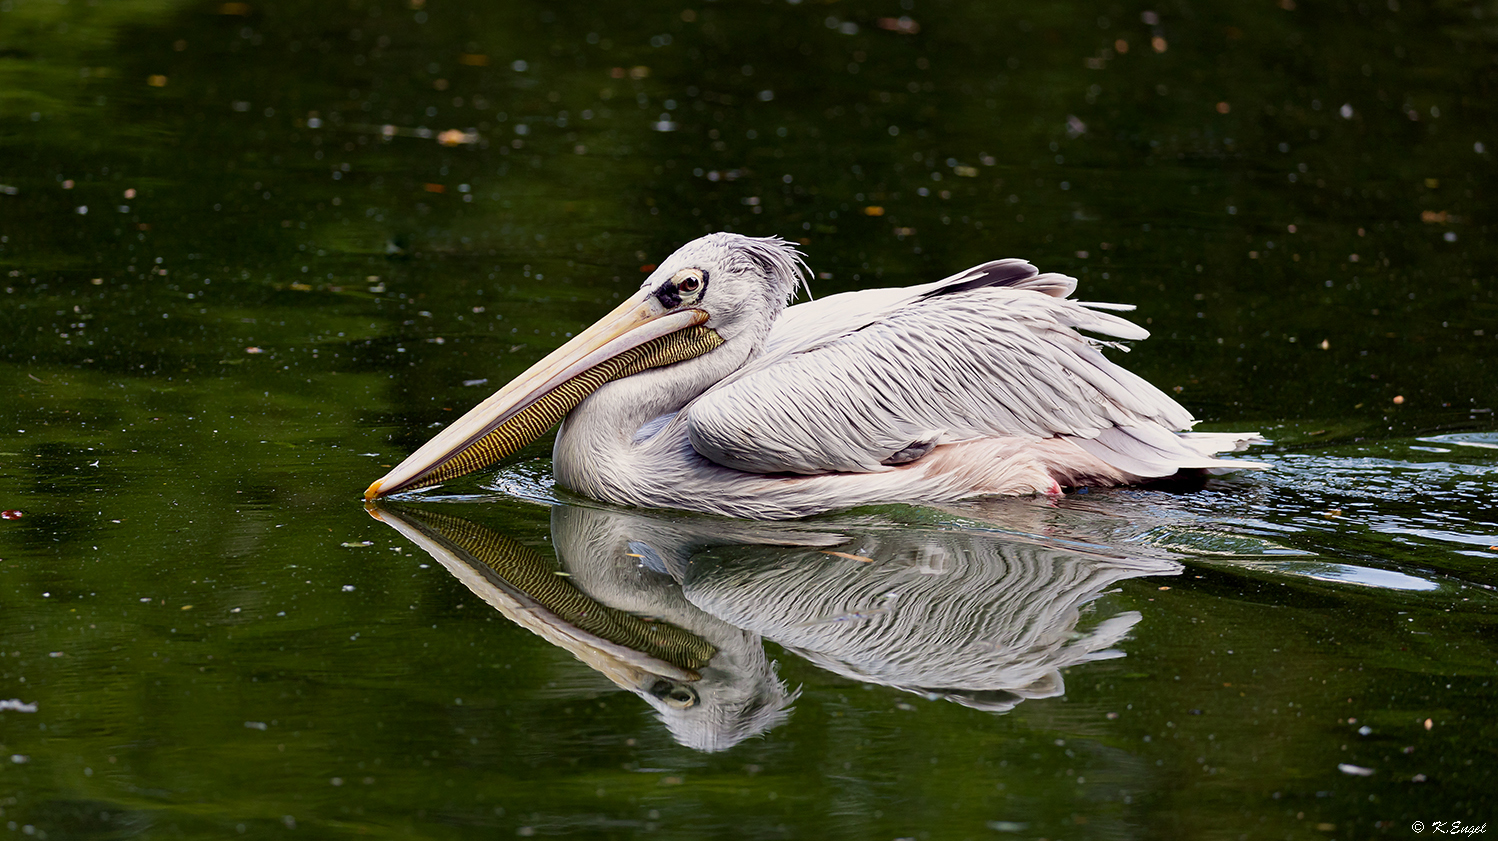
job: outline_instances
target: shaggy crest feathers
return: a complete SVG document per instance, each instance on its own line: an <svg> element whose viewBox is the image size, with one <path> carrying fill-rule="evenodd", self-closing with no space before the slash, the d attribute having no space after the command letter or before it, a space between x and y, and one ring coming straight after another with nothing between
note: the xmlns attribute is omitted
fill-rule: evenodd
<svg viewBox="0 0 1498 841"><path fill-rule="evenodd" d="M765 297L779 310L795 298L798 287L810 297L809 270L803 253L793 244L778 236L759 238L719 231L688 242L671 255L647 279L641 287L649 287L685 268L713 266L724 267L738 274L758 274L768 281Z"/></svg>

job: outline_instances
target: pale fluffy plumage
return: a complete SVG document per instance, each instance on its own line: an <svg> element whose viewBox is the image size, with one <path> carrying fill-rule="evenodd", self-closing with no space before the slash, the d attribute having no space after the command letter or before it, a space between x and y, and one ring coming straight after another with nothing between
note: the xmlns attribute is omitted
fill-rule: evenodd
<svg viewBox="0 0 1498 841"><path fill-rule="evenodd" d="M1187 411L1164 393L1102 355L1105 342L1080 331L1117 339L1144 339L1148 331L1099 309L1131 309L1070 300L1076 281L1017 260L993 261L925 286L846 293L785 309L785 303L805 277L800 254L784 241L719 233L683 245L644 283L648 288L686 268L706 269L710 281L700 305L725 344L703 356L611 382L584 401L564 422L555 447L555 470L562 485L595 498L626 504L687 509L755 518L789 518L879 501L951 501L977 495L1058 492L1063 485L1118 484L1171 475L1183 469L1235 469L1260 465L1212 458L1256 439L1253 434L1178 435L1195 423Z"/></svg>

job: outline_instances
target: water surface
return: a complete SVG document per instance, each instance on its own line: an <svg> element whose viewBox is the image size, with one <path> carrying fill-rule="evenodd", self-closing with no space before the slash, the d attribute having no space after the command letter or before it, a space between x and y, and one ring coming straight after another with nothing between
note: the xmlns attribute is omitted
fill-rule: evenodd
<svg viewBox="0 0 1498 841"><path fill-rule="evenodd" d="M607 10L550 4L7 2L0 16L0 424L0 824L33 837L472 836L835 838L1404 837L1414 822L1492 820L1498 453L1494 212L1497 83L1492 3L1288 3L1230 9L1096 4L643 3ZM608 309L678 244L713 229L797 239L814 270L816 294L926 280L1009 255L1079 277L1082 299L1131 302L1154 337L1133 346L1128 366L1174 394L1212 430L1260 429L1270 469L1191 486L856 510L774 528L595 505L552 487L545 440L509 464L370 517L359 492L432 433ZM564 593L554 624L519 623L494 604L536 594ZM572 632L591 603L626 635ZM425 544L391 527L396 517L429 524Z"/></svg>

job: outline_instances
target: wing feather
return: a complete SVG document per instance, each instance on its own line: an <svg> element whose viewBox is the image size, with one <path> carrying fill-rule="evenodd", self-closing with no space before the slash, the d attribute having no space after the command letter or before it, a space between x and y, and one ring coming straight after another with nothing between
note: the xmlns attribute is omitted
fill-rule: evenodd
<svg viewBox="0 0 1498 841"><path fill-rule="evenodd" d="M763 354L736 375L714 387L684 409L691 443L699 453L725 466L758 473L872 472L891 469L884 463L916 446L1005 437L1097 439L1111 429L1141 430L1133 434L1108 433L1108 445L1096 448L1154 476L1175 472L1182 453L1203 459L1173 434L1192 425L1192 417L1170 397L1102 355L1103 342L1080 331L1118 339L1142 339L1149 333L1131 322L1063 297L1075 290L1075 280L1061 275L1041 275L1023 261L996 261L926 286L839 295L791 308L772 334Z"/></svg>

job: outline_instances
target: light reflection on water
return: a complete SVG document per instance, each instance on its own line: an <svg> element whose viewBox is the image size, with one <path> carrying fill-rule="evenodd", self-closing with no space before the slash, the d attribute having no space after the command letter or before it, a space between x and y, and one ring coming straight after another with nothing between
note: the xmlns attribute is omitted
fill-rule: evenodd
<svg viewBox="0 0 1498 841"><path fill-rule="evenodd" d="M1498 449L1498 432L1470 432L1464 433L1431 436L1418 438L1422 442L1489 449ZM1446 450L1435 450L1439 452L1449 452Z"/></svg>
<svg viewBox="0 0 1498 841"><path fill-rule="evenodd" d="M704 750L721 750L782 723L794 694L779 682L762 648L770 640L832 674L1005 713L1025 699L1064 695L1062 674L1091 661L1123 656L1143 614L1111 607L1077 629L1078 615L1095 611L1091 603L1126 579L1202 570L1349 599L1375 593L1384 605L1474 609L1498 604L1490 573L1459 562L1465 546L1491 545L1487 507L1430 509L1422 502L1464 483L1490 481L1493 465L1397 457L1421 451L1399 441L1321 452L1265 456L1272 469L1210 480L1201 490L1113 489L1049 498L986 499L936 508L882 506L783 525L618 509L576 500L555 486L544 458L512 465L482 481L487 494L433 491L408 495L408 501L445 504L385 511L383 516L439 559L474 592L495 605L485 588L514 586L473 559L476 547L507 540L499 532L449 516L445 511L483 512L471 504L513 498L550 507L559 574L604 603L701 631L723 655L709 671L640 670L639 653L621 652L616 642L531 627L652 704L680 742ZM738 712L688 716L712 686L733 696ZM997 642L975 629L1025 625ZM1075 585L1058 589L1056 571L1065 568ZM1376 551L1338 549L1381 540ZM723 662L738 678L723 680Z"/></svg>
<svg viewBox="0 0 1498 841"><path fill-rule="evenodd" d="M1492 466L1480 447L1434 456L1399 440L1263 456L1274 468L1210 481L1196 490L1116 489L1062 497L979 500L940 508L885 505L774 526L611 508L579 500L555 486L544 457L416 495L398 507L462 516L530 548L546 573L631 618L655 617L706 640L722 657L685 682L614 646L591 663L502 619L428 556L358 510L354 501L373 467L362 446L327 450L309 462L344 488L335 504L230 499L219 524L172 521L215 540L179 547L106 543L145 535L130 515L77 564L51 563L83 582L64 607L59 583L26 580L17 564L0 567L18 598L7 616L45 641L14 632L0 672L28 679L11 693L39 711L0 719L7 749L32 760L14 770L32 792L74 791L47 781L75 761L96 771L117 755L121 784L211 799L235 783L182 758L203 783L163 778L161 740L186 745L193 756L231 756L255 778L288 780L283 793L254 782L242 786L300 827L341 820L340 807L358 805L379 822L449 800L444 780L461 778L488 800L448 811L483 827L608 825L652 809L681 820L713 808L721 788L820 802L847 787L876 790L904 810L926 802L906 782L933 773L991 818L1018 815L1056 835L1067 821L994 793L1019 790L1027 803L1153 802L1181 786L1203 795L1216 787L1349 798L1349 814L1420 775L1475 786L1483 777L1441 778L1443 757L1474 758L1494 655L1485 635L1494 607L1492 564L1461 554L1491 530ZM96 785L87 795L112 814L179 814ZM57 522L29 516L6 526L42 548L60 531ZM92 722L97 738L64 730L68 715ZM121 574L137 567L161 578L150 586ZM1377 770L1373 777L1348 778L1339 762ZM48 557L16 543L5 560ZM842 826L826 815L801 826ZM704 534L729 545L696 546ZM923 620L900 625L902 608ZM841 543L806 546L832 533Z"/></svg>
<svg viewBox="0 0 1498 841"><path fill-rule="evenodd" d="M1465 562L1465 558L1498 559L1498 525L1489 503L1498 480L1498 466L1490 461L1432 460L1405 440L1322 451L1254 456L1271 464L1271 469L1212 480L1201 491L1186 493L1140 489L1113 489L1066 496L1045 523L1079 539L1121 542L1178 553L1202 563L1235 564L1244 569L1408 592L1470 592L1487 600L1489 588L1498 580L1491 570ZM977 518L1027 503L987 500L961 507ZM1485 435L1443 436L1443 440L1485 443ZM1481 448L1465 451L1476 457Z"/></svg>
<svg viewBox="0 0 1498 841"><path fill-rule="evenodd" d="M1395 590L1430 591L1441 589L1441 584L1411 575L1392 571L1375 569L1347 564L1321 563L1284 563L1273 566L1274 571L1280 574L1299 574L1313 579Z"/></svg>
<svg viewBox="0 0 1498 841"><path fill-rule="evenodd" d="M763 649L768 640L834 674L991 712L1007 712L1025 700L1064 695L1063 672L1090 662L1125 656L1119 648L1143 614L1092 606L1104 593L1135 577L1180 575L1181 565L1171 560L1088 553L1041 538L1000 536L996 531L901 527L899 523L835 517L785 525L588 506L554 505L550 523L559 567L501 532L439 509L371 508L371 513L423 549L491 607L574 656L651 705L679 743L703 751L725 750L784 722L795 696Z"/></svg>

